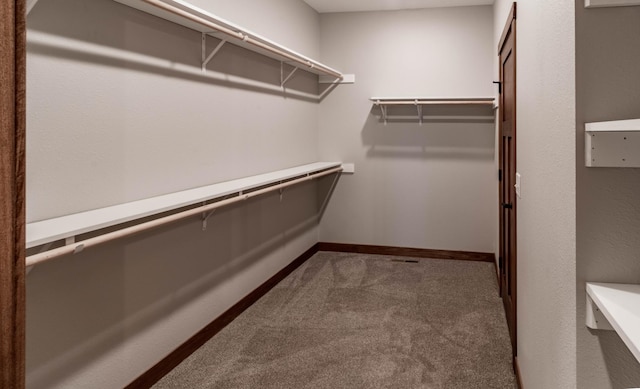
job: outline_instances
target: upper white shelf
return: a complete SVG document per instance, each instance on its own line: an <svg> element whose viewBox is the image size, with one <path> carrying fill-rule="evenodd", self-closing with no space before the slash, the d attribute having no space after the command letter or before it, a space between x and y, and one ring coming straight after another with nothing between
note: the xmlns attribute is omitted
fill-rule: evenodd
<svg viewBox="0 0 640 389"><path fill-rule="evenodd" d="M440 105L449 106L453 105L460 106L481 106L494 107L494 97L371 97L370 99L376 105L380 107L381 114L385 124L387 123L389 116L388 110L389 106L415 106L418 120L421 125L423 121L423 106L436 105ZM493 118L492 117L481 117L481 119Z"/></svg>
<svg viewBox="0 0 640 389"><path fill-rule="evenodd" d="M612 121L585 123L585 165L588 167L640 167L640 119Z"/></svg>
<svg viewBox="0 0 640 389"><path fill-rule="evenodd" d="M341 162L319 162L310 164L206 186L127 203L79 213L27 224L26 228L27 248L33 247L138 219L229 195L276 183L298 177L308 175L340 166Z"/></svg>
<svg viewBox="0 0 640 389"><path fill-rule="evenodd" d="M223 40L221 44L228 42L313 73L320 75L327 75L339 79L343 78L342 73L328 66L307 57L288 48L234 24L189 3L181 0L114 0L121 3L191 29ZM203 68L221 46L215 49L210 54L205 55L203 43Z"/></svg>
<svg viewBox="0 0 640 389"><path fill-rule="evenodd" d="M591 301L587 301L587 326L596 329L614 329L618 334L638 361L640 361L640 285L630 284L598 283L586 283L586 289L588 297ZM601 318L600 311L604 317L608 323L603 323ZM593 310L594 303L599 312Z"/></svg>
<svg viewBox="0 0 640 389"><path fill-rule="evenodd" d="M494 97L372 97L369 99L379 105L487 105L492 106L494 102Z"/></svg>
<svg viewBox="0 0 640 389"><path fill-rule="evenodd" d="M611 7L628 6L640 5L640 0L585 0L585 8L607 7Z"/></svg>

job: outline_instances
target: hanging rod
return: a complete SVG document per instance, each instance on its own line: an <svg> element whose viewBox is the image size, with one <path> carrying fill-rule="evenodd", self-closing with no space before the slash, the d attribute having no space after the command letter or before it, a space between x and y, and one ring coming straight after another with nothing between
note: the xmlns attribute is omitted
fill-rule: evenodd
<svg viewBox="0 0 640 389"><path fill-rule="evenodd" d="M223 25L225 22L216 18L212 15L207 13L205 16L214 20L210 20L194 13L200 10L183 1L172 1L188 9L187 10L160 0L140 0L156 8L157 8L195 23L199 25L216 31L226 35L229 37L253 46L289 60L294 63L304 66L310 70L332 76L338 79L343 79L343 74L324 65L276 44L272 43L253 34L238 28L238 31ZM115 0L139 9L144 10L136 6L136 1L119 0Z"/></svg>
<svg viewBox="0 0 640 389"><path fill-rule="evenodd" d="M494 97L480 97L458 98L423 98L419 97L403 98L391 98L373 97L369 99L377 105L493 105L494 101Z"/></svg>
<svg viewBox="0 0 640 389"><path fill-rule="evenodd" d="M135 234L192 216L199 215L235 203L301 183L335 173L341 172L344 169L340 166L315 173L308 173L303 177L281 183L258 190L252 191L248 193L238 192L237 196L224 200L194 208L181 212L156 219L118 230L77 242L71 242L67 245L47 251L32 255L26 258L26 266L29 267L66 255L80 252L87 248L109 242L127 236Z"/></svg>

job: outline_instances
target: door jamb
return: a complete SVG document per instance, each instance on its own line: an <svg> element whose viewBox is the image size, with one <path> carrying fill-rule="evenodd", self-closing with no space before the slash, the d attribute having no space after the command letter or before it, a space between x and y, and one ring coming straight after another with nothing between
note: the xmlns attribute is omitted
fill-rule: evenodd
<svg viewBox="0 0 640 389"><path fill-rule="evenodd" d="M0 0L0 25L2 44L0 44L0 90L0 199L0 229L2 233L0 239L0 332L0 387L21 389L25 387L25 206L25 142L26 120L25 110L26 16L25 0Z"/></svg>
<svg viewBox="0 0 640 389"><path fill-rule="evenodd" d="M517 62L516 52L517 52L516 30L517 8L517 3L513 2L510 12L507 19L497 48L499 57L508 36L512 34L513 42L514 67ZM500 215L499 220L500 225L499 250L499 258L498 281L501 297L502 295L502 274L503 268L507 265L502 262L502 243L503 227L502 218ZM512 297L514 304L514 321L513 325L516 326L514 330L514 340L513 344L517 345L517 257L516 258L516 265L514 269L516 281L513 289ZM498 121L499 128L498 131L498 138L502 133L502 111L504 108L502 98L504 91L504 86L500 84L501 88ZM502 190L501 192L502 181L508 172L501 172L501 179L499 182L499 212L501 212ZM513 360L515 365L517 358L517 349L515 345L513 348ZM500 70L500 82L503 82L502 69L502 64L499 62ZM514 142L516 131L516 121L514 118ZM513 207L513 212L516 212L517 203L515 201ZM514 116L516 116L517 108L514 104ZM517 156L517 144L514 143L515 151ZM514 83L518 75L514 72ZM502 140L499 138L499 148ZM518 96L514 94L514 100ZM503 167L499 166L500 170ZM517 229L515 233L517 235Z"/></svg>

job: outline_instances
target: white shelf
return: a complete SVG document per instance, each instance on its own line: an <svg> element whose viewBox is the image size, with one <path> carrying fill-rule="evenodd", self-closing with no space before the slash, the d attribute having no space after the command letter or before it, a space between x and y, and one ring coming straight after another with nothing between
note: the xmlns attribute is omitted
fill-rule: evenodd
<svg viewBox="0 0 640 389"><path fill-rule="evenodd" d="M586 123L585 127L587 132L629 132L627 131L636 132L640 132L640 119L631 119L629 120L608 121L598 122Z"/></svg>
<svg viewBox="0 0 640 389"><path fill-rule="evenodd" d="M640 285L632 284L598 283L590 283L585 284L588 298L587 305L587 326L596 329L611 329L615 330L638 361L640 361Z"/></svg>
<svg viewBox="0 0 640 389"><path fill-rule="evenodd" d="M380 105L445 105L488 105L492 106L494 101L494 97L418 97L371 97L370 100Z"/></svg>
<svg viewBox="0 0 640 389"><path fill-rule="evenodd" d="M585 123L585 163L587 167L640 167L640 119L612 121Z"/></svg>
<svg viewBox="0 0 640 389"><path fill-rule="evenodd" d="M423 97L418 96L414 97L371 97L370 99L376 105L380 107L381 114L381 118L386 124L390 116L388 111L389 107L398 106L415 106L418 121L422 124L424 111L424 106L440 105L445 106L485 106L493 108L495 99L494 97ZM493 112L490 116L476 117L476 119L493 119Z"/></svg>
<svg viewBox="0 0 640 389"><path fill-rule="evenodd" d="M635 6L640 5L640 0L585 0L585 8L609 7L631 6Z"/></svg>
<svg viewBox="0 0 640 389"><path fill-rule="evenodd" d="M297 177L313 174L324 170L340 166L341 162L320 162L225 182L141 200L46 220L27 224L26 229L27 242L25 247L30 248L85 233L150 216L229 195L268 185L274 184Z"/></svg>
<svg viewBox="0 0 640 389"><path fill-rule="evenodd" d="M329 75L337 79L343 78L342 73L332 68L261 36L221 18L213 14L182 0L113 0L147 13L200 32L205 35L212 36L296 67L320 75ZM212 53L205 53L206 48L203 43L203 70L207 61L204 59Z"/></svg>

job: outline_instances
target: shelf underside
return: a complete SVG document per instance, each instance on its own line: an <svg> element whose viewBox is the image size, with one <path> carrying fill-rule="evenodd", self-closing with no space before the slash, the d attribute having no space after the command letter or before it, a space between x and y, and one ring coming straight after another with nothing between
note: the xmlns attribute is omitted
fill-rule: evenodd
<svg viewBox="0 0 640 389"><path fill-rule="evenodd" d="M592 301L587 303L587 326L596 329L614 329L638 361L640 361L640 285L632 284L597 283L587 283L586 288L588 297ZM608 323L602 323L603 319L598 320L601 314Z"/></svg>

